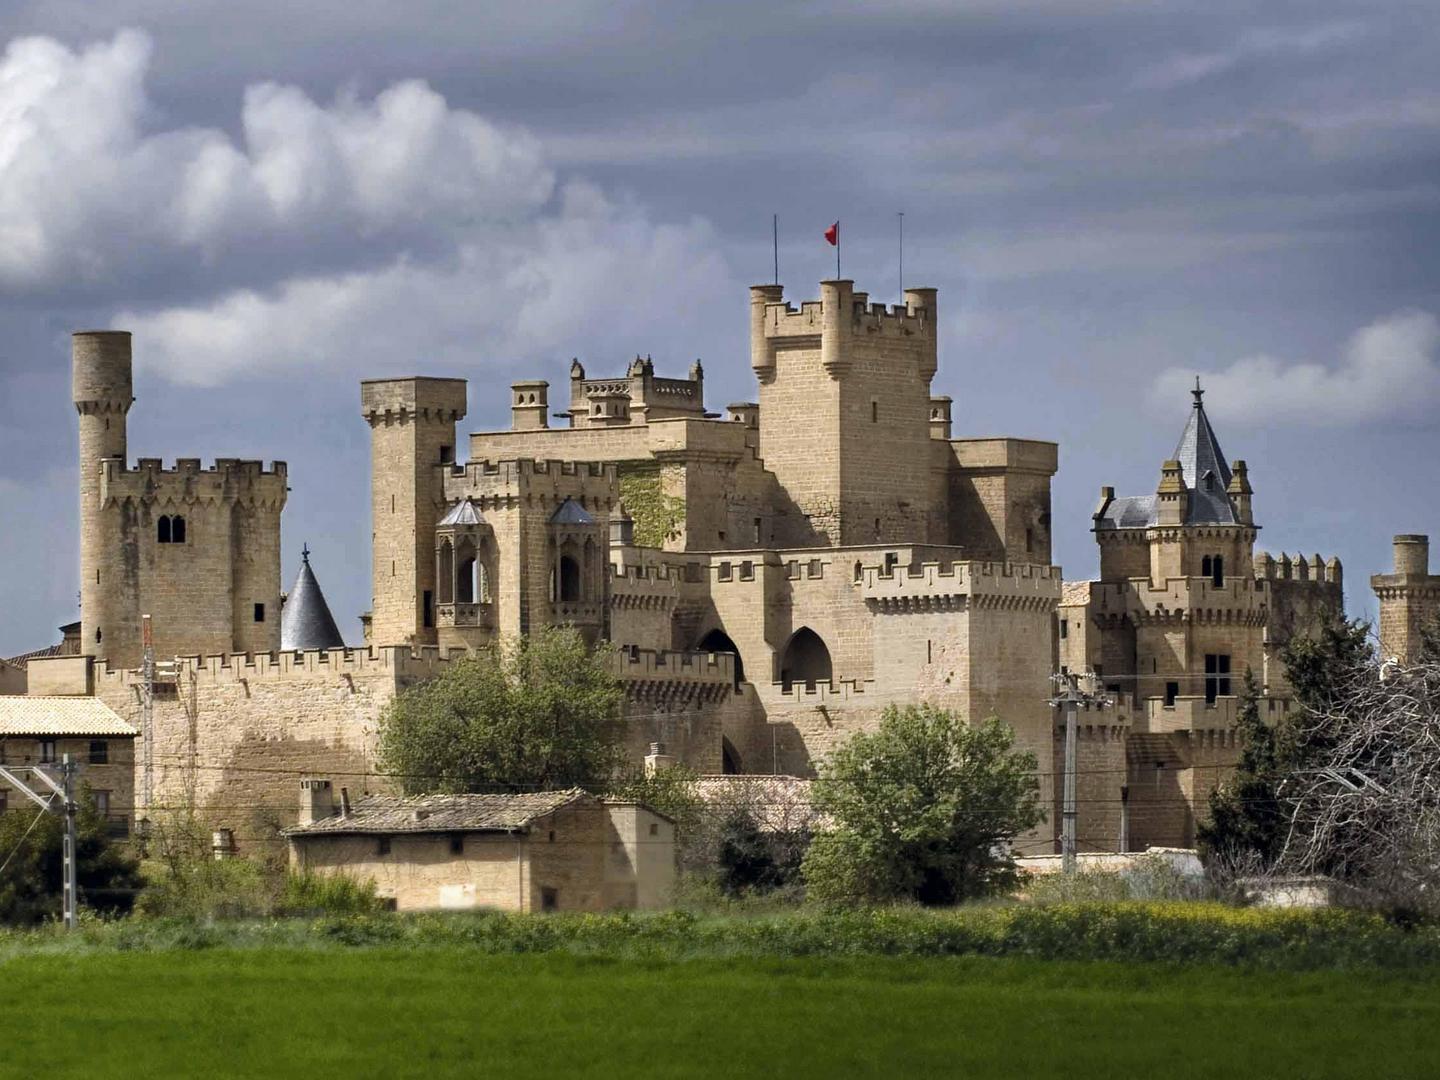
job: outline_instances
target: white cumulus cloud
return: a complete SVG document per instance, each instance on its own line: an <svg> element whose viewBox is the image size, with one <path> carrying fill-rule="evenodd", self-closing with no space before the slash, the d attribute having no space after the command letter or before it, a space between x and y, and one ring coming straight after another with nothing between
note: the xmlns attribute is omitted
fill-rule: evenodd
<svg viewBox="0 0 1440 1080"><path fill-rule="evenodd" d="M564 347L622 365L627 354L652 351L662 364L689 363L712 327L743 326L743 293L731 282L710 225L702 220L660 223L635 201L605 193L581 178L558 179L536 138L452 105L422 81L399 81L367 100L348 93L322 104L291 85L255 84L245 90L234 137L221 127L162 127L144 86L153 46L143 32L127 31L76 51L48 38L16 39L0 57L0 284L46 297L86 288L114 311L114 325L135 331L137 365L178 382L212 386L242 373L321 367L373 375L401 369L526 363ZM676 320L672 309L699 296L690 318Z"/></svg>
<svg viewBox="0 0 1440 1080"><path fill-rule="evenodd" d="M1207 405L1217 418L1250 421L1358 425L1390 420L1402 421L1431 416L1440 404L1440 323L1430 312L1404 311L1381 318L1354 333L1343 348L1339 363L1333 367L1311 362L1287 362L1265 354L1241 359L1220 371L1201 374ZM1159 375L1151 392L1155 402L1176 400L1190 385L1195 373L1172 368Z"/></svg>
<svg viewBox="0 0 1440 1080"><path fill-rule="evenodd" d="M106 283L128 278L143 269L256 254L442 243L458 227L525 220L552 197L555 182L535 140L524 132L502 128L471 112L452 108L423 81L398 82L367 101L346 94L323 106L298 89L264 82L245 90L237 140L216 127L152 128L156 108L144 91L152 44L145 34L132 30L77 51L44 37L16 39L0 55L0 284L43 289L79 279Z"/></svg>

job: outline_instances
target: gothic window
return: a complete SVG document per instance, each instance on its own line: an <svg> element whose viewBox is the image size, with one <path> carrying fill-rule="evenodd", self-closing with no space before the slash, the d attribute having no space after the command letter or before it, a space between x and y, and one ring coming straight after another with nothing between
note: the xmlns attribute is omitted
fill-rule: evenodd
<svg viewBox="0 0 1440 1080"><path fill-rule="evenodd" d="M559 569L559 599L563 602L575 602L581 600L581 580L580 565L573 556L563 555L560 560Z"/></svg>
<svg viewBox="0 0 1440 1080"><path fill-rule="evenodd" d="M163 515L158 519L157 532L157 542L161 544L167 544L172 542L172 529L171 520L168 515Z"/></svg>
<svg viewBox="0 0 1440 1080"><path fill-rule="evenodd" d="M186 525L184 517L179 515L162 515L157 521L157 542L161 544L185 544L186 532Z"/></svg>
<svg viewBox="0 0 1440 1080"><path fill-rule="evenodd" d="M454 602L454 586L455 582L454 565L454 553L452 545L449 540L443 540L439 552L437 581L440 604L449 604Z"/></svg>
<svg viewBox="0 0 1440 1080"><path fill-rule="evenodd" d="M184 544L186 541L186 519L182 516L176 515L172 517L172 542L178 544Z"/></svg>
<svg viewBox="0 0 1440 1080"><path fill-rule="evenodd" d="M830 683L833 671L829 651L822 639L813 630L803 626L791 638L782 655L780 663L780 679L783 691L789 691L796 682L804 683L807 690L813 691L818 682Z"/></svg>
<svg viewBox="0 0 1440 1080"><path fill-rule="evenodd" d="M1224 567L1223 556L1217 555L1213 559L1212 584L1216 587L1220 587L1224 585Z"/></svg>
<svg viewBox="0 0 1440 1080"><path fill-rule="evenodd" d="M734 642L723 630L716 628L707 633L697 644L697 651L713 653L730 653L733 657L733 667L734 685L737 692L744 679L744 666L737 647Z"/></svg>

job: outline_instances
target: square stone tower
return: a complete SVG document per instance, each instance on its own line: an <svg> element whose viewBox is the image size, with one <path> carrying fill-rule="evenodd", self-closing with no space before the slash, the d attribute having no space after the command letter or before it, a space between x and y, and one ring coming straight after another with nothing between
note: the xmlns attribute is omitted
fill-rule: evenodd
<svg viewBox="0 0 1440 1080"><path fill-rule="evenodd" d="M842 545L927 541L929 532L931 436L931 382L936 370L936 289L907 289L903 306L869 305L867 293L855 292L850 279L821 282L821 300L804 302L798 310L785 303L779 284L751 288L751 359L759 384L761 423L759 453L801 515L803 535L781 538L785 543Z"/></svg>

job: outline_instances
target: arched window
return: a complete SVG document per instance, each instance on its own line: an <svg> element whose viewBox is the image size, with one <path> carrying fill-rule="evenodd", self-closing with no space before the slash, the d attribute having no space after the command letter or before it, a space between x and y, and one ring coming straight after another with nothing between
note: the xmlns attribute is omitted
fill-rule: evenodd
<svg viewBox="0 0 1440 1080"><path fill-rule="evenodd" d="M862 581L863 573L862 563L860 561L856 561L853 568L853 579L855 583L859 583Z"/></svg>
<svg viewBox="0 0 1440 1080"><path fill-rule="evenodd" d="M449 540L444 540L441 545L438 558L437 579L439 603L448 604L454 602L454 554L452 546Z"/></svg>
<svg viewBox="0 0 1440 1080"><path fill-rule="evenodd" d="M710 631L699 641L696 647L698 651L713 653L730 653L733 657L733 666L734 684L737 691L744 680L744 672L743 663L738 649L733 641L724 631L717 628Z"/></svg>
<svg viewBox="0 0 1440 1080"><path fill-rule="evenodd" d="M1213 563L1212 584L1216 587L1220 587L1224 585L1224 571L1223 556L1217 555L1213 557Z"/></svg>
<svg viewBox="0 0 1440 1080"><path fill-rule="evenodd" d="M568 554L561 557L559 567L559 600L563 602L571 602L580 601L582 594L580 565L574 557Z"/></svg>
<svg viewBox="0 0 1440 1080"><path fill-rule="evenodd" d="M456 589L456 602L462 604L474 604L478 599L475 588L475 570L477 563L474 553L465 553L458 564L455 583Z"/></svg>
<svg viewBox="0 0 1440 1080"><path fill-rule="evenodd" d="M1202 576L1208 577L1212 575L1212 560L1211 556L1207 555L1202 558Z"/></svg>
<svg viewBox="0 0 1440 1080"><path fill-rule="evenodd" d="M168 544L172 542L172 527L171 518L167 515L163 515L158 519L157 532L157 542L161 544Z"/></svg>
<svg viewBox="0 0 1440 1080"><path fill-rule="evenodd" d="M813 691L818 682L830 683L832 676L832 664L829 651L822 639L813 630L803 626L793 634L781 656L780 667L780 679L783 690L789 691L795 683L803 683L807 690Z"/></svg>
<svg viewBox="0 0 1440 1080"><path fill-rule="evenodd" d="M186 541L186 521L184 517L179 515L172 516L172 542L178 544L184 544Z"/></svg>

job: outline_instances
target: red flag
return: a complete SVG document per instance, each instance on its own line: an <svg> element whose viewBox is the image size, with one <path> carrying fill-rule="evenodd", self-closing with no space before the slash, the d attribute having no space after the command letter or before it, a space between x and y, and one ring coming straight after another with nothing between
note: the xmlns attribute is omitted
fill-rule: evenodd
<svg viewBox="0 0 1440 1080"><path fill-rule="evenodd" d="M838 220L825 230L824 236L827 242L833 246L838 246L838 237L840 224Z"/></svg>

